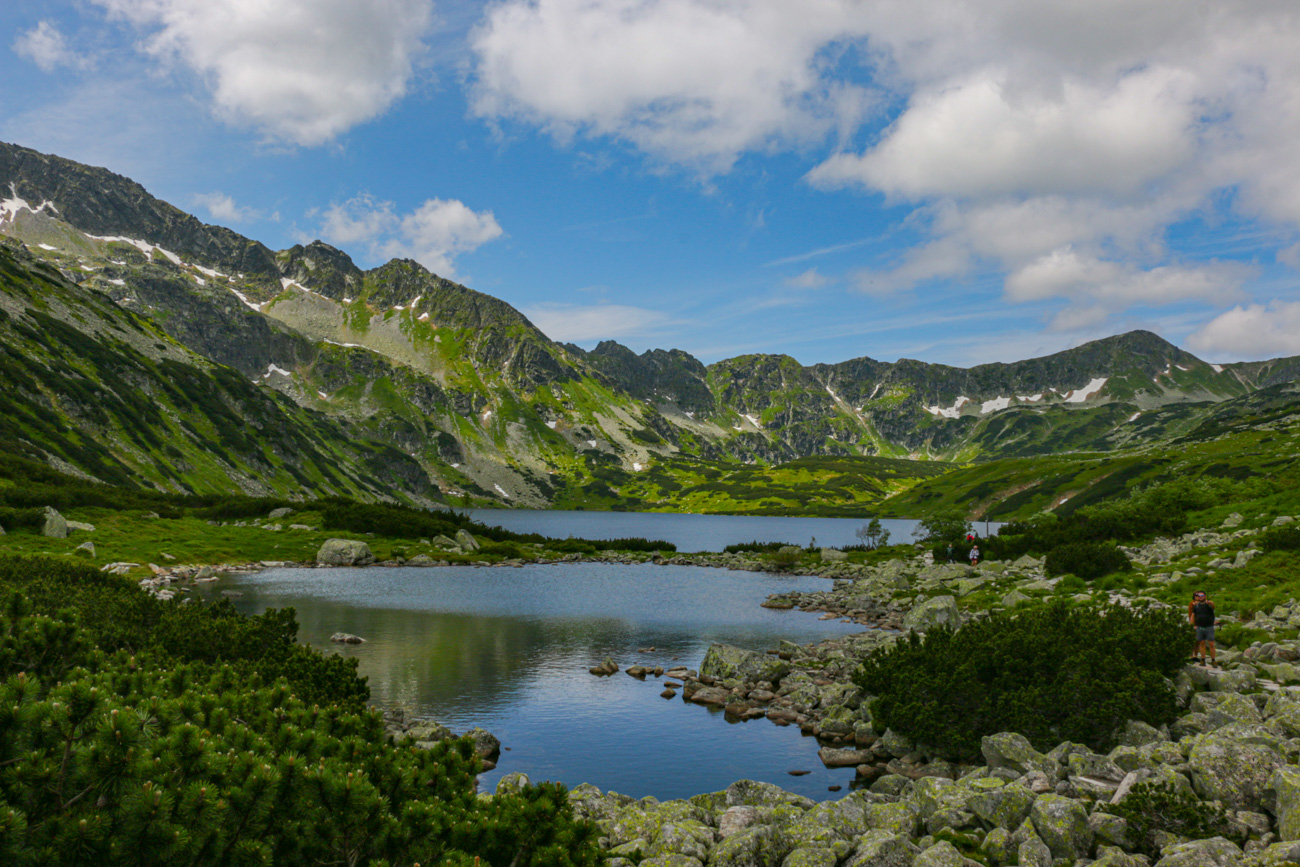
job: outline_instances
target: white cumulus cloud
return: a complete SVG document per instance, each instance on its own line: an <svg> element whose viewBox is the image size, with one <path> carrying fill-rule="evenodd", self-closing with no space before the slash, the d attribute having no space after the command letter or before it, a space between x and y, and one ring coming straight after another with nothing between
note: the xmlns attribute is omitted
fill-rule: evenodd
<svg viewBox="0 0 1300 867"><path fill-rule="evenodd" d="M144 50L160 59L185 65L200 75L209 87L218 113L230 121L253 125L277 139L301 145L319 145L380 114L405 93L423 49L422 38L432 25L432 0L279 0L269 3L246 0L92 0L112 14L124 18L145 32Z"/></svg>
<svg viewBox="0 0 1300 867"><path fill-rule="evenodd" d="M72 67L77 68L86 66L88 61L70 49L62 32L48 20L42 20L33 28L19 33L12 44L12 48L16 54L32 62L43 71L50 72L59 67Z"/></svg>
<svg viewBox="0 0 1300 867"><path fill-rule="evenodd" d="M1222 357L1261 359L1275 356L1300 354L1300 302L1275 300L1266 304L1252 304L1235 307L1217 316L1188 338L1188 344L1193 350Z"/></svg>
<svg viewBox="0 0 1300 867"><path fill-rule="evenodd" d="M260 218L261 213L255 209L237 205L232 197L219 191L209 193L192 195L193 202L204 208L213 219L233 223L245 223Z"/></svg>
<svg viewBox="0 0 1300 867"><path fill-rule="evenodd" d="M394 202L378 200L367 194L332 205L323 212L320 234L323 239L340 247L364 243L375 258L412 258L439 275L450 277L455 275L454 258L502 236L504 232L491 211L476 212L459 200L434 198L426 201L409 213L399 215Z"/></svg>
<svg viewBox="0 0 1300 867"><path fill-rule="evenodd" d="M820 54L835 42L864 33L855 25L857 4L846 0L551 0L508 0L493 5L471 39L477 59L474 109L480 116L516 118L539 125L564 138L579 131L626 141L659 159L693 165L708 171L725 171L742 152L771 145L815 141L832 129L855 126L872 99L859 85L826 76Z"/></svg>

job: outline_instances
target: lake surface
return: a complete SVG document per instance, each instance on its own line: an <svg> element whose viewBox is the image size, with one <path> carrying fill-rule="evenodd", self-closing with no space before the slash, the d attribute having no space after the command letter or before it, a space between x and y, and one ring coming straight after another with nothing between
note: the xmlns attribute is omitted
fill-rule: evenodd
<svg viewBox="0 0 1300 867"><path fill-rule="evenodd" d="M297 610L302 642L357 658L377 706L404 706L460 732L477 725L497 734L504 746L497 769L482 776L482 787L490 790L504 773L523 771L534 780L555 780L573 786L584 782L637 797L678 798L721 789L741 778L765 780L816 799L835 797L826 787L852 781L853 769L825 770L816 756L818 744L793 726L779 728L766 720L728 723L721 712L661 696L661 680L592 676L586 669L610 655L624 668L632 664L698 667L710 642L717 641L763 651L786 639L806 643L861 630L856 626L798 611L773 611L759 605L771 593L829 588L826 579L694 567L584 563L501 568L475 567L335 569L274 569L259 574L226 577L203 588L212 597L227 589L243 592L232 601L246 614L291 606ZM334 645L327 639L337 630L361 635L366 645ZM790 776L789 770L810 770L808 776Z"/></svg>
<svg viewBox="0 0 1300 867"><path fill-rule="evenodd" d="M782 542L805 546L814 538L820 547L838 547L861 544L855 532L868 522L869 518L826 518L677 514L671 513L477 509L468 512L478 522L522 533L536 533L557 538L575 537L593 540L638 537L672 542L680 552L721 551L728 545L753 541ZM917 520L881 519L882 528L890 531L892 543L912 542L912 531L919 524ZM985 534L984 523L975 525L981 536ZM1000 524L991 522L988 527L994 532Z"/></svg>

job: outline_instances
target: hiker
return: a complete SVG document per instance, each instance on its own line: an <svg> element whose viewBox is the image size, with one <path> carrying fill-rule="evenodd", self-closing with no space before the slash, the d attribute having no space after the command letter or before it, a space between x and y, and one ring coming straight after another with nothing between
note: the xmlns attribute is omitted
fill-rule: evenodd
<svg viewBox="0 0 1300 867"><path fill-rule="evenodd" d="M1196 591L1188 607L1188 623L1194 627L1196 645L1192 659L1203 667L1206 666L1205 652L1208 647L1210 665L1218 668L1214 633L1215 621L1215 606L1204 591Z"/></svg>
<svg viewBox="0 0 1300 867"><path fill-rule="evenodd" d="M977 544L970 549L970 556L971 566L974 567L978 565L980 553Z"/></svg>
<svg viewBox="0 0 1300 867"><path fill-rule="evenodd" d="M953 544L950 542L947 547L947 563L951 565L955 563L955 550Z"/></svg>

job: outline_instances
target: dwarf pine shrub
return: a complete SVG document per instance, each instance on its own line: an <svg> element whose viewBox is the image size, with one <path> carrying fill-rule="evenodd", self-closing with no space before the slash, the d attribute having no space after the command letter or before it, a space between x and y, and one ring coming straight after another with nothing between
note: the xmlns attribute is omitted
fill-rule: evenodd
<svg viewBox="0 0 1300 867"><path fill-rule="evenodd" d="M1108 751L1126 720L1135 719L1157 726L1174 720L1179 709L1168 678L1183 664L1187 643L1186 621L1175 611L1139 611L1113 606L1072 606L1056 602L1043 606L997 614L954 631L946 626L901 641L867 656L854 678L859 687L875 697L870 706L872 720L877 730L893 729L918 743L956 758L971 759L979 756L981 737L1005 731L1019 732L1044 752L1064 740L1086 744L1095 750Z"/></svg>
<svg viewBox="0 0 1300 867"><path fill-rule="evenodd" d="M479 765L470 740L462 738L425 750L387 740L380 714L364 707L303 701L289 682L219 663L178 662L159 652L104 651L71 613L56 618L34 612L28 599L15 593L0 608L0 863L10 867L167 864L202 865L493 865L499 867L584 867L601 863L596 826L574 818L563 786L542 783L488 799L477 798L473 784Z"/></svg>
<svg viewBox="0 0 1300 867"><path fill-rule="evenodd" d="M1119 571L1131 571L1131 563L1125 554L1113 544L1090 542L1075 542L1064 544L1049 551L1044 559L1044 569L1049 576L1072 574L1088 581Z"/></svg>

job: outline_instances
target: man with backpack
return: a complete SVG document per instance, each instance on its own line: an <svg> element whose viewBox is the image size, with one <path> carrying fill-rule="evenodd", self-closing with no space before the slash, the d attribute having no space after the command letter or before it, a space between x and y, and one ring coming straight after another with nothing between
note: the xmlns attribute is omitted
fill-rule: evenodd
<svg viewBox="0 0 1300 867"><path fill-rule="evenodd" d="M1193 660L1206 667L1205 653L1208 647L1210 666L1218 667L1214 631L1216 621L1214 604L1204 591L1195 591L1188 608L1189 624L1194 627L1196 645Z"/></svg>

